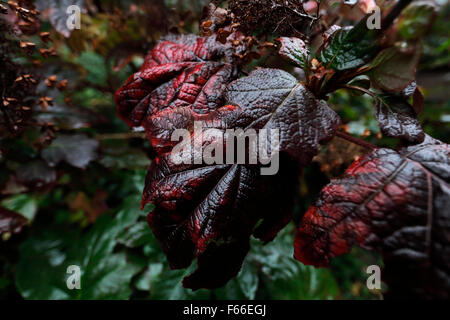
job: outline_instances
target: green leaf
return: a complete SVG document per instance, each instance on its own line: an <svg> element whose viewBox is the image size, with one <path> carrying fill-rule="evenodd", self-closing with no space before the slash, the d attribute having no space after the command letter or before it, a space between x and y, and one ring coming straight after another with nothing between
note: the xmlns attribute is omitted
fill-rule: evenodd
<svg viewBox="0 0 450 320"><path fill-rule="evenodd" d="M58 227L33 235L23 243L20 249L20 260L17 266L16 279L17 288L24 298L29 299L126 299L130 297L131 293L130 283L133 276L138 270L135 263L130 263L124 252L114 253L116 238L123 228L135 223L139 215L139 201L135 196L126 200L121 210L116 215L104 215L99 218L88 233L84 235L77 231L70 232L63 227ZM67 279L70 275L66 273L67 267L71 265L79 266L81 270L81 290L68 290L66 283Z"/></svg>
<svg viewBox="0 0 450 320"><path fill-rule="evenodd" d="M432 24L436 16L437 12L437 8L436 4L432 1L415 1L408 6L402 13L398 21L398 32L400 36L404 39L408 40L417 39L423 37L429 28Z"/></svg>
<svg viewBox="0 0 450 320"><path fill-rule="evenodd" d="M8 209L21 214L30 221L32 221L36 214L38 206L38 202L36 198L30 195L24 194L19 194L6 199L1 202L1 205Z"/></svg>
<svg viewBox="0 0 450 320"><path fill-rule="evenodd" d="M128 227L119 233L117 238L117 242L127 247L132 248L138 247L148 243L151 241L153 236L151 232L150 228L146 222L138 222Z"/></svg>
<svg viewBox="0 0 450 320"><path fill-rule="evenodd" d="M46 230L38 237L32 236L23 243L20 248L20 260L17 266L15 277L16 286L20 294L26 299L70 299L70 293L66 286L66 271L63 264L66 258L65 250L70 240L71 233L54 230Z"/></svg>
<svg viewBox="0 0 450 320"><path fill-rule="evenodd" d="M153 279L154 279L163 272L164 264L162 263L153 263L148 266L143 274L138 277L135 283L135 287L139 290L144 291L150 291L151 289L151 283Z"/></svg>
<svg viewBox="0 0 450 320"><path fill-rule="evenodd" d="M248 299L248 297L242 290L241 286L240 285L240 281L236 278L232 278L224 287L214 290L214 297L220 300L244 300Z"/></svg>
<svg viewBox="0 0 450 320"><path fill-rule="evenodd" d="M274 241L264 246L252 244L253 250L248 258L252 264L259 266L261 271L260 275L263 285L270 294L270 299L330 299L336 297L339 293L339 289L329 269L315 269L314 267L306 266L293 259L293 249L292 244L293 240L292 229L292 225L288 225L277 237Z"/></svg>
<svg viewBox="0 0 450 320"><path fill-rule="evenodd" d="M421 54L420 45L416 45L410 49L409 52L402 52L399 48L393 47L383 50L375 60L378 65L370 74L370 78L375 85L385 91L392 93L399 92L406 88L409 84L415 80L417 67Z"/></svg>
<svg viewBox="0 0 450 320"><path fill-rule="evenodd" d="M293 238L292 225L286 228L274 241L266 245L262 245L259 241L253 240L252 248L237 277L229 281L226 286L212 291L203 289L194 291L182 287L182 279L195 268L195 263L187 270L170 270L163 253L155 239L147 243L144 250L149 260L149 264L145 271L136 279L135 286L138 290L150 291L150 299L208 299L212 296L216 299L247 299L251 300L260 298L283 299L327 299L335 297L339 294L339 289L330 271L306 266L292 259L293 251L292 244Z"/></svg>
<svg viewBox="0 0 450 320"><path fill-rule="evenodd" d="M247 259L243 264L242 268L236 279L240 288L247 299L251 300L255 299L257 290L259 285L258 270L256 265L250 263Z"/></svg>
<svg viewBox="0 0 450 320"><path fill-rule="evenodd" d="M162 271L155 274L150 279L150 298L153 299L176 300L181 300L192 299L196 300L201 299L208 299L210 296L210 291L205 289L201 289L193 292L191 289L183 288L182 283L182 279L194 270L195 264L186 270L171 270L166 263Z"/></svg>
<svg viewBox="0 0 450 320"><path fill-rule="evenodd" d="M90 110L98 110L106 106L110 106L114 104L114 100L112 92L107 92L101 91L97 89L89 87L86 88L75 91L71 96L73 100L73 103ZM109 118L113 118L114 114L104 114L104 116ZM100 120L101 119L99 115L95 119Z"/></svg>
<svg viewBox="0 0 450 320"><path fill-rule="evenodd" d="M343 28L336 31L331 35L330 39L320 54L320 59L324 66L335 70L342 71L357 68L362 66L375 57L379 50L379 38L381 34L380 30L375 29L370 31L367 27L367 16L352 28Z"/></svg>
<svg viewBox="0 0 450 320"><path fill-rule="evenodd" d="M214 290L214 295L217 299L226 300L251 300L255 299L259 284L259 272L256 264L252 263L249 259L246 259L243 264L242 268L236 278L231 279L224 287Z"/></svg>
<svg viewBox="0 0 450 320"><path fill-rule="evenodd" d="M107 68L103 57L95 52L89 51L84 51L80 56L76 58L75 62L80 65L85 69L87 73L85 80L95 85L104 86L107 82Z"/></svg>

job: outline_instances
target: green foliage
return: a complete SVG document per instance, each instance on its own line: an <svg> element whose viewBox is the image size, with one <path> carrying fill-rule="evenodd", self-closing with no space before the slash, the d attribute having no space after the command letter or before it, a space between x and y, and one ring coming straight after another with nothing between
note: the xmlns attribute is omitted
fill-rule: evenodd
<svg viewBox="0 0 450 320"><path fill-rule="evenodd" d="M0 204L6 208L21 214L31 222L34 218L38 209L38 202L36 197L25 194L20 194L4 199Z"/></svg>
<svg viewBox="0 0 450 320"><path fill-rule="evenodd" d="M27 299L128 299L134 289L142 293L138 296L156 299L208 299L214 297L218 299L251 299L260 298L283 299L327 299L339 297L340 290L330 271L305 266L291 258L293 237L292 226L284 231L275 241L264 246L255 241L239 275L223 288L211 291L202 289L194 292L181 286L181 279L192 270L170 270L165 260L164 255L145 222L140 217L136 196L130 196L120 208L99 218L87 232L80 232L69 225L59 222L33 233L20 247L20 260L17 266L15 281L19 292ZM79 265L82 271L81 290L68 290L66 285L67 275L66 270L69 265Z"/></svg>
<svg viewBox="0 0 450 320"><path fill-rule="evenodd" d="M131 290L128 284L136 270L133 265L129 265L125 252L112 253L117 242L116 237L123 228L132 224L136 221L139 209L136 204L138 199L131 197L125 203L120 211L113 215L103 215L85 235L76 231L70 232L56 225L54 230L48 229L40 234L32 236L22 244L20 251L21 259L18 265L16 276L16 283L21 294L27 299L127 299L131 294ZM71 265L78 265L82 271L81 281L83 290L69 290L66 285L67 269Z"/></svg>
<svg viewBox="0 0 450 320"><path fill-rule="evenodd" d="M104 85L107 80L107 71L105 63L103 57L98 54L94 52L87 51L82 53L75 61L78 65L82 66L84 70L87 74L85 80L95 85Z"/></svg>
<svg viewBox="0 0 450 320"><path fill-rule="evenodd" d="M328 269L317 269L310 266L306 266L291 258L293 255L293 250L292 245L293 233L291 228L286 228L277 238L274 242L264 246L253 246L253 250L248 258L255 268L259 268L261 282L260 286L265 287L268 292L273 292L272 299L328 299L337 298L340 289Z"/></svg>

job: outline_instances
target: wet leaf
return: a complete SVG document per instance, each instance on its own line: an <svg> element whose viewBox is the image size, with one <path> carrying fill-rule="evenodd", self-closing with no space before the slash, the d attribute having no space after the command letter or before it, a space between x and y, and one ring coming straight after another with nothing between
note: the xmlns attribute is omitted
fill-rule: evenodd
<svg viewBox="0 0 450 320"><path fill-rule="evenodd" d="M150 136L158 137L158 133L154 132L153 120L159 118L160 113L167 109L183 108L193 114L205 114L220 107L223 102L222 93L227 83L235 77L235 70L231 64L217 61L226 55L226 47L215 41L214 37L197 37L193 35L173 36L159 42L146 58L140 71L129 78L127 82L116 94L115 98L119 114L124 121L131 126L144 126Z"/></svg>
<svg viewBox="0 0 450 320"><path fill-rule="evenodd" d="M143 204L154 203L157 207L147 218L156 237L162 244L172 268L185 268L189 266L193 258L197 257L198 269L182 281L185 287L196 289L220 287L237 274L249 247L250 234L269 242L290 219L292 198L298 174L298 166L290 159L283 157L278 176L260 176L260 168L236 164L194 165L174 164L172 152L160 152L158 157L148 172ZM220 132L227 128L281 129L281 151L286 151L305 165L317 152L318 144L331 138L339 122L337 115L324 103L317 100L289 74L279 70L262 69L253 72L249 77L237 80L228 86L225 96L228 103L232 103L236 108L221 108L221 112L212 112L204 123ZM176 115L180 120L184 115L180 109L168 109L171 111L161 113L159 121L168 123ZM261 200L270 195L282 200L283 208L278 204L275 208L266 203L261 207ZM192 127L193 119L188 117L185 122L187 127ZM201 147L206 148L211 141L205 141ZM262 223L254 230L256 223L262 219Z"/></svg>
<svg viewBox="0 0 450 320"><path fill-rule="evenodd" d="M88 233L83 235L79 231L67 230L62 227L48 228L42 232L34 234L21 245L20 252L20 258L15 276L17 288L25 299L80 299L84 300L95 299L128 299L131 294L130 282L132 277L137 271L135 267L129 263L125 252L113 252L116 245L116 238L123 229L136 222L138 216L139 209L136 205L137 198L129 198L124 204L121 210L114 215L104 215L99 218ZM81 290L68 290L66 282L69 276L66 268L71 265L79 266L81 270Z"/></svg>
<svg viewBox="0 0 450 320"><path fill-rule="evenodd" d="M98 141L89 138L85 135L81 134L77 134L71 135L61 134L46 148L42 150L41 154L44 160L51 166L56 166L59 162L64 161L75 167L81 168L85 168L89 163L97 158Z"/></svg>
<svg viewBox="0 0 450 320"><path fill-rule="evenodd" d="M424 140L425 135L413 107L403 97L398 95L381 94L376 96L381 100L376 102L376 112L375 114L383 134L390 137L401 138L414 143L420 143Z"/></svg>
<svg viewBox="0 0 450 320"><path fill-rule="evenodd" d="M357 245L381 251L386 266L382 273L389 287L389 296L398 298L415 297L431 297L448 299L450 290L450 276L449 233L450 219L448 207L450 203L450 146L428 136L422 144L402 148L398 151L387 149L377 149L355 162L341 178L332 180L322 191L318 199L305 215L296 235L295 248L295 258L306 264L318 267L328 266L331 258L347 253L353 245Z"/></svg>
<svg viewBox="0 0 450 320"><path fill-rule="evenodd" d="M194 166L174 165L169 154L154 161L148 173L142 204L153 203L157 206L148 216L148 221L156 237L160 241L172 268L187 268L193 259L197 258L197 270L183 280L183 286L194 289L221 287L231 278L237 275L249 248L249 239L252 234L264 241L271 241L291 218L293 194L299 173L297 165L289 159L281 159L280 172L274 176L260 176L260 168L236 164L230 165L198 165ZM273 197L280 201L266 202L267 197ZM259 226L255 227L261 219Z"/></svg>
<svg viewBox="0 0 450 320"><path fill-rule="evenodd" d="M176 128L186 128L194 138L189 143L196 140L193 130L195 120L199 121L207 128L213 129L214 133L203 138L202 151L217 142L215 134L222 134L230 128L281 129L281 151L286 152L303 164L308 163L317 152L318 144L331 139L340 119L324 102L318 100L292 76L282 70L264 69L254 71L249 76L229 84L223 96L222 92L235 73L230 65L222 62L200 61L198 54L208 59L224 48L209 43L209 39L188 36L162 42L151 51L140 72L131 77L125 86L116 93L119 114L132 126L143 124L157 155L148 172L142 206L151 203L157 207L148 216L148 221L156 237L160 241L172 268L186 268L197 258L197 269L183 280L183 286L194 289L220 287L237 274L249 249L249 239L252 234L263 241L271 241L291 218L293 194L299 173L299 165L283 153L279 173L274 176L260 176L260 166L241 164L193 164L179 164L173 159L178 156L183 157L183 151L171 149L179 142L170 141L171 135ZM261 200L268 197L274 197L281 201L267 203ZM190 154L191 161L199 154ZM201 81L201 87L196 82Z"/></svg>
<svg viewBox="0 0 450 320"><path fill-rule="evenodd" d="M234 81L227 87L226 94L227 103L239 106L241 112L236 120L232 121L232 126L244 128L280 130L280 151L288 153L301 164L305 165L310 162L313 156L317 154L319 144L327 142L332 138L337 127L340 123L340 119L334 111L323 101L318 100L308 89L287 72L276 69L256 69L247 77Z"/></svg>
<svg viewBox="0 0 450 320"><path fill-rule="evenodd" d="M320 54L320 60L326 68L330 68L341 71L357 68L362 66L375 57L379 50L379 42L380 30L375 29L370 31L367 27L367 17L360 21L357 25L352 28L345 28L337 30L331 35Z"/></svg>

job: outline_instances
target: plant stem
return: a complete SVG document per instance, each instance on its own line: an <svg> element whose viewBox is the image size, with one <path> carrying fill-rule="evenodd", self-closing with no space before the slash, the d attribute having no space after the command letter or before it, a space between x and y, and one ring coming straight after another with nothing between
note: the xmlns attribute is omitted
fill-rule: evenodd
<svg viewBox="0 0 450 320"><path fill-rule="evenodd" d="M344 132L340 131L336 131L336 136L355 144L371 150L374 150L378 148L374 145L370 143L352 136Z"/></svg>
<svg viewBox="0 0 450 320"><path fill-rule="evenodd" d="M346 84L341 87L347 89L359 91L367 94L376 99L379 98L374 93L367 89L361 87L349 85Z"/></svg>
<svg viewBox="0 0 450 320"><path fill-rule="evenodd" d="M135 138L146 139L145 133L139 132L131 132L127 133L119 133L99 134L94 137L98 140L115 140L130 139Z"/></svg>
<svg viewBox="0 0 450 320"><path fill-rule="evenodd" d="M367 94L374 98L376 100L383 104L388 108L390 108L390 107L381 97L367 89L361 87L349 85L345 84L347 85L344 85L340 88L346 88L352 90L356 90Z"/></svg>

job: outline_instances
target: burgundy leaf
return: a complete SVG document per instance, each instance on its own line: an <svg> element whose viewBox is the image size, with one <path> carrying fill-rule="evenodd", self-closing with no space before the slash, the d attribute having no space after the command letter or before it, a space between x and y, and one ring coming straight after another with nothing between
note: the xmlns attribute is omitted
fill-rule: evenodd
<svg viewBox="0 0 450 320"><path fill-rule="evenodd" d="M144 126L148 137L156 152L156 158L148 171L142 203L143 208L148 203L155 204L155 209L148 216L149 224L164 250L172 268L187 268L196 258L197 270L183 280L184 286L194 289L220 287L238 273L249 248L251 234L265 242L272 240L291 219L294 196L301 166L307 163L317 154L318 144L331 139L339 122L338 116L325 103L319 100L292 76L280 70L265 69L255 71L245 78L232 82L224 95L225 87L235 76L237 70L229 63L207 60L226 55L226 48L209 39L189 36L162 42L153 49L140 72L136 73L116 94L119 115L131 126ZM247 163L214 164L195 164L194 159L207 148L219 141L227 129L262 129L280 129L280 171L274 176L260 175L261 166ZM189 164L176 162L173 157L187 158L183 151L173 149L179 143L170 139L175 129L188 128L192 139L188 143L195 143L194 121L200 121L204 128L211 128L218 136L203 134L202 150L187 155ZM221 144L225 155L228 146Z"/></svg>
<svg viewBox="0 0 450 320"><path fill-rule="evenodd" d="M21 232L22 228L26 225L27 221L27 219L21 215L17 213L2 207L0 207L0 235L6 233L16 234Z"/></svg>
<svg viewBox="0 0 450 320"><path fill-rule="evenodd" d="M340 179L335 179L323 189L317 201L306 213L296 235L295 246L295 258L306 264L318 267L328 266L332 258L346 253L355 245L377 250L382 253L385 265L383 275L389 287L389 295L393 297L406 297L411 296L449 298L450 286L450 191L450 146L427 136L422 144L402 148L398 152L388 149L377 149L354 163Z"/></svg>
<svg viewBox="0 0 450 320"><path fill-rule="evenodd" d="M159 138L158 132L153 132L154 128L152 124L155 118L160 118L159 112L168 112L167 109L182 108L194 114L205 114L223 105L222 93L227 83L236 77L236 69L230 64L219 60L228 55L227 46L215 41L214 37L197 37L193 35L187 36L172 36L158 43L146 58L141 70L129 78L127 82L116 94L115 98L119 114L123 120L131 126L144 126L151 140Z"/></svg>
<svg viewBox="0 0 450 320"><path fill-rule="evenodd" d="M256 69L247 77L234 81L228 86L225 94L227 103L240 106L242 114L233 126L238 127L260 129L280 129L280 151L285 151L302 164L306 166L317 153L319 143L325 143L333 137L336 129L340 122L338 115L323 101L318 100L304 85L300 83L291 75L284 71L276 69Z"/></svg>
<svg viewBox="0 0 450 320"><path fill-rule="evenodd" d="M249 249L249 239L252 234L266 242L272 240L276 235L291 219L294 195L299 174L298 165L290 159L281 158L280 171L276 176L260 176L260 167L235 164L193 165L176 165L172 161L169 153L158 158L152 165L148 173L142 205L151 202L157 206L148 216L148 221L155 235L162 245L172 268L187 268L196 256L199 268L192 274L184 279L184 286L192 289L205 288L216 288L222 286L231 278L236 276ZM255 228L258 221L262 222Z"/></svg>

